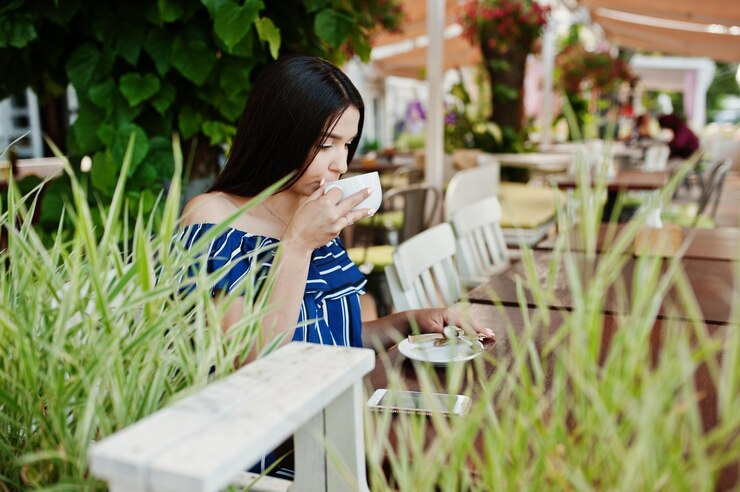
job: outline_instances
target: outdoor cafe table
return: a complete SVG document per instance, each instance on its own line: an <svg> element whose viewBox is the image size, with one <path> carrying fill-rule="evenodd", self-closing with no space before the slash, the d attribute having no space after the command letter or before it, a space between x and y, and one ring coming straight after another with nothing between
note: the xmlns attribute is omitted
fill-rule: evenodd
<svg viewBox="0 0 740 492"><path fill-rule="evenodd" d="M660 171L655 171L651 172L628 169L620 169L615 176L608 178L606 182L607 200L604 207L603 216L604 220L610 220L613 208L616 203L618 193L626 191L643 191L658 190L668 183L670 176L670 172ZM551 175L548 180L561 189L573 189L579 186L578 176L571 174Z"/></svg>
<svg viewBox="0 0 740 492"><path fill-rule="evenodd" d="M709 324L728 324L730 319L733 291L733 268L725 261L688 258L681 258L683 270L694 293L701 313L701 320ZM503 271L490 278L488 282L472 290L468 295L470 301L480 303L493 303L490 293L493 292L502 304L510 306L518 305L515 277L526 278L524 262L516 262ZM633 278L638 258L628 257L615 282L611 285L604 301L604 313L613 314L629 311L628 301L633 298ZM554 278L552 296L545 301L550 309L572 309L575 305L564 266L562 262L557 266ZM663 319L676 317L672 311L682 304L675 287L670 288L660 308L658 317ZM535 268L539 283L545 285L547 278L552 252L534 251ZM586 255L581 253L575 253L581 272L588 270ZM525 289L526 300L530 307L535 307L535 301L530 291ZM665 272L667 261L663 260L662 268ZM678 319L685 319L686 314L681 314ZM596 262L603 256L596 254ZM644 292L643 295L652 295L652 292ZM616 295L621 289L623 296Z"/></svg>
<svg viewBox="0 0 740 492"><path fill-rule="evenodd" d="M558 153L526 152L524 153L495 153L489 154L503 166L507 166L527 169L532 171L546 173L564 172L573 160L573 155Z"/></svg>
<svg viewBox="0 0 740 492"><path fill-rule="evenodd" d="M682 257L693 259L705 259L723 261L740 260L740 228L724 227L723 228L705 229L683 228L683 240L689 243ZM603 223L600 228L596 240L596 252L606 251L617 240L627 226L623 224ZM553 250L557 243L557 236L552 235L533 247L538 250ZM584 250L583 239L579 238L574 228L570 233L570 248L579 251Z"/></svg>
<svg viewBox="0 0 740 492"><path fill-rule="evenodd" d="M508 337L507 326L511 326L513 336L523 334L525 325L522 312L518 306L495 306L488 304L472 303L463 307L483 326L491 328L496 336L495 343L484 343L484 349L489 358L482 365L484 373L477 375L471 388L465 382L459 392L469 394L474 401L479 401L484 395L479 381L489 381L497 371L506 370L513 361L511 341ZM418 364L401 355L396 345L390 348L386 354L377 356L375 368L364 379L369 396L377 389L389 388L388 372L393 368L406 389L417 392L421 389L416 370ZM701 364L694 375L694 380L703 427L705 432L718 424L718 402L716 389L706 364ZM563 322L562 314L551 310L549 322L534 340L536 351L543 357L544 381L546 389L551 388L553 361L544 355L544 349ZM618 328L618 317L614 315L604 315L599 362L603 363L613 336ZM657 363L661 351L663 320L657 320L650 334L651 357L653 364ZM716 490L730 490L738 480L737 466L729 465L721 473ZM445 367L434 368L441 386L434 391L448 392ZM711 337L724 337L728 326L707 325ZM489 395L494 407L507 404L500 400L501 394ZM480 453L484 447L480 433L473 444ZM434 439L434 428L430 423L427 434L427 444ZM529 308L528 313L530 320L537 315L535 310ZM393 446L396 442L396 437L391 431L390 440Z"/></svg>
<svg viewBox="0 0 740 492"><path fill-rule="evenodd" d="M666 185L670 177L670 173L663 171L651 171L627 170L623 169L618 171L615 176L607 179L606 184L607 191L610 193L633 190L654 190L659 189ZM561 189L571 189L575 188L579 185L578 176L570 174L564 174L550 176L549 180Z"/></svg>

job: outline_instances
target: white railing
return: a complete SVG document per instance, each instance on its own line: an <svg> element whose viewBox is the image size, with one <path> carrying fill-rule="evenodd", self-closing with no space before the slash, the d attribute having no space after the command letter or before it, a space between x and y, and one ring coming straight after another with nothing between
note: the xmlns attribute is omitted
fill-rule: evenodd
<svg viewBox="0 0 740 492"><path fill-rule="evenodd" d="M242 472L290 436L294 434L295 456L295 482L266 477L256 484L255 489L270 490L313 491L367 490L363 433L363 394L362 377L374 368L375 356L372 350L324 346L305 343L290 343L271 354L244 367L232 374L112 435L93 445L90 452L90 468L93 475L107 481L112 492L129 491L217 491L236 481L243 483L250 475Z"/></svg>

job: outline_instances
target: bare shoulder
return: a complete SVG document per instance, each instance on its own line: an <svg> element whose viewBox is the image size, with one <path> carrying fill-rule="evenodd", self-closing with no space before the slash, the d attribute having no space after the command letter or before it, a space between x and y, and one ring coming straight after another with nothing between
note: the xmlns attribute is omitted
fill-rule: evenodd
<svg viewBox="0 0 740 492"><path fill-rule="evenodd" d="M227 219L236 209L236 205L221 193L210 192L198 195L189 201L184 208L182 215L182 221L183 225L203 223L219 223Z"/></svg>

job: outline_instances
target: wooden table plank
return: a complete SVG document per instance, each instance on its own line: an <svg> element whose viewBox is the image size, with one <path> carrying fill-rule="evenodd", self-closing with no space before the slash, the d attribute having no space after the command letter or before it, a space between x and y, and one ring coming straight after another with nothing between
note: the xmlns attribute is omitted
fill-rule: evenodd
<svg viewBox="0 0 740 492"><path fill-rule="evenodd" d="M730 322L733 287L733 269L724 261L685 258L681 260L688 280L694 291L703 321L715 324L725 324ZM487 283L473 289L469 294L470 302L493 304L490 294L491 290L504 305L518 306L516 287L516 276L526 279L523 262L515 262L508 269L491 278ZM616 280L609 289L604 304L604 312L611 314L628 312L630 308L635 285L640 283L633 280L638 262L649 260L630 257L624 257L625 263ZM575 305L572 290L562 261L556 268L554 276L552 296L544 302L552 309L572 309ZM688 313L675 311L683 311L676 289L671 287L660 309L659 316L665 318L690 319ZM552 252L536 251L534 255L538 280L541 285L546 284ZM587 279L587 272L593 272L595 267L583 254L575 253L582 279ZM536 307L536 302L530 290L525 289L527 304L531 307ZM665 271L667 262L664 261L662 267ZM597 254L596 261L603 257Z"/></svg>
<svg viewBox="0 0 740 492"><path fill-rule="evenodd" d="M653 190L661 188L666 185L670 177L670 173L663 171L650 172L635 170L626 170L622 169L612 178L608 179L606 184L607 190L610 193L629 190ZM579 184L577 175L566 174L564 175L557 175L549 177L549 180L562 189L576 188Z"/></svg>
<svg viewBox="0 0 740 492"><path fill-rule="evenodd" d="M684 241L688 241L688 247L684 255L685 258L727 261L740 260L740 228L724 227L723 228L707 229L685 228L683 232ZM607 251L614 242L624 231L626 224L602 224L599 230L596 242L596 252ZM569 232L571 249L582 252L585 248L584 242L575 229ZM547 251L555 248L558 239L558 235L552 235L536 245L534 249Z"/></svg>
<svg viewBox="0 0 740 492"><path fill-rule="evenodd" d="M470 304L468 312L484 326L492 328L496 335L495 343L486 344L483 364L478 365L469 363L474 369L475 377L465 382L459 392L469 394L474 401L490 397L493 408L509 404L501 393L491 394L483 392L481 381L488 381L496 375L497 371L508 371L514 358L510 333L515 337L524 335L525 325L522 311L516 306L495 306L487 304ZM391 370L400 377L405 389L419 391L418 363L405 358L394 345L384 356L378 356L375 367L364 379L369 394L378 389L389 387L388 374ZM694 382L703 429L707 432L719 423L717 390L707 364L703 363L698 366L694 375ZM540 355L546 390L552 388L553 370L557 349L546 352L545 345L551 342L555 333L563 322L563 313L551 310L549 322L540 324L539 336L534 339L536 352ZM627 326L619 316L605 315L603 319L599 360L600 365L604 364L616 331ZM681 322L657 319L649 336L651 364L657 366L665 341L664 332L668 323L678 328L682 328ZM718 490L730 490L738 481L738 466L729 463L719 476ZM434 368L439 383L438 392L449 392L446 368ZM708 332L711 337L720 339L727 336L727 326L707 325ZM431 445L435 438L435 431L430 422L427 433L427 445ZM483 452L483 436L481 432L473 444L479 452ZM531 309L525 312L530 319L537 317L537 312ZM391 444L396 442L393 432L390 437ZM691 326L687 324L685 329L692 330ZM511 326L511 331L507 332L507 326ZM692 337L692 342L696 344L696 339Z"/></svg>

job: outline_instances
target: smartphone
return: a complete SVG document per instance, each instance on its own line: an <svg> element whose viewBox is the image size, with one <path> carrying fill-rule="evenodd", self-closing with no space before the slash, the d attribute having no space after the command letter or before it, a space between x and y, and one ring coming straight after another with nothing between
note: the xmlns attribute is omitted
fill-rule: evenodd
<svg viewBox="0 0 740 492"><path fill-rule="evenodd" d="M377 389L367 402L368 406L373 409L404 413L411 413L430 414L434 412L446 415L465 416L469 411L471 404L470 398L463 395L432 393L425 393L409 391Z"/></svg>

